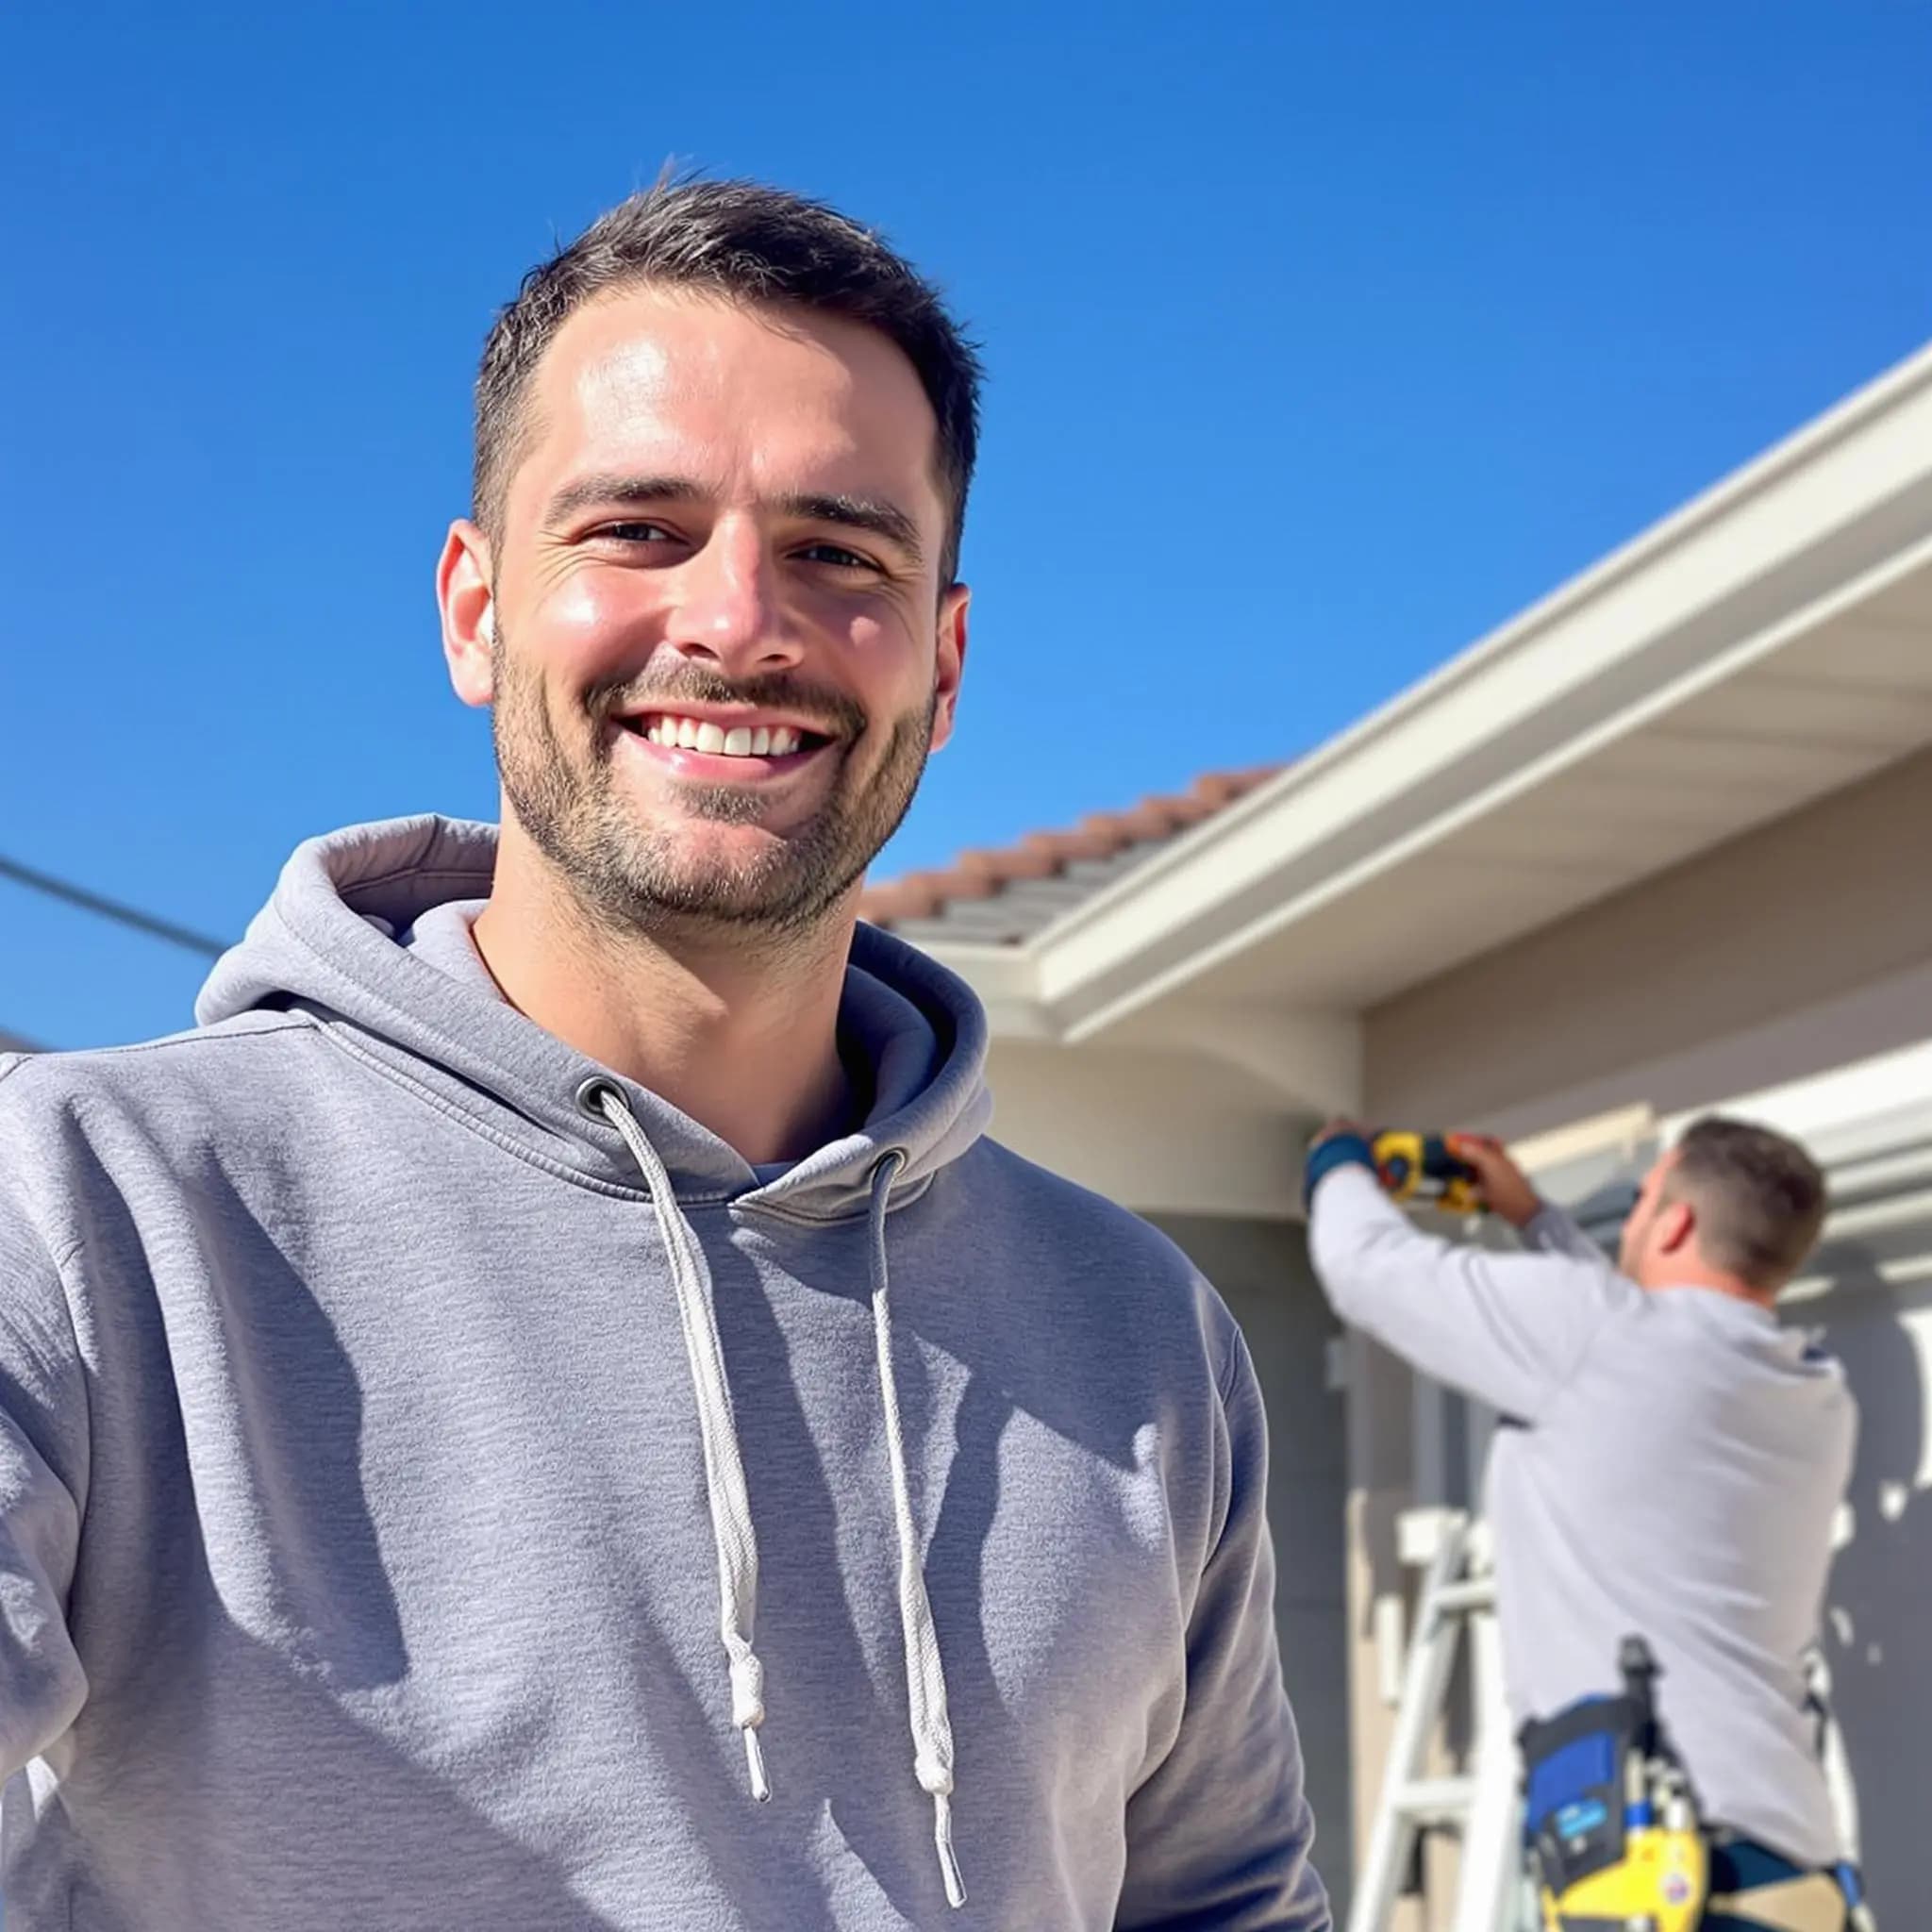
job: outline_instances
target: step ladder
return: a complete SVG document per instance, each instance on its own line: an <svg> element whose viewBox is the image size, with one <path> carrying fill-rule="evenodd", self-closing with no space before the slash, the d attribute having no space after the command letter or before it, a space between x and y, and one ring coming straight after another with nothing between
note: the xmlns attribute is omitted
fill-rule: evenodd
<svg viewBox="0 0 1932 1932"><path fill-rule="evenodd" d="M1486 1527L1458 1510L1417 1511L1411 1528L1435 1541L1421 1583L1380 1797L1347 1924L1348 1932L1389 1932L1424 1832L1443 1829L1459 1837L1461 1857L1452 1932L1516 1932L1536 1923L1521 1854L1521 1817L1514 1745L1503 1687L1502 1652ZM1474 1726L1464 1774L1429 1776L1427 1758L1439 1737L1459 1646L1467 1636Z"/></svg>

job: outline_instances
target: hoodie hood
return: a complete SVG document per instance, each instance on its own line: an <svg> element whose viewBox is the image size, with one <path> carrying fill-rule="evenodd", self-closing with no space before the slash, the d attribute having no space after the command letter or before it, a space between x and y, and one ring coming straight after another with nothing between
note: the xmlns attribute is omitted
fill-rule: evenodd
<svg viewBox="0 0 1932 1932"><path fill-rule="evenodd" d="M937 1171L964 1154L986 1131L992 1107L983 1077L988 1031L982 1008L965 983L916 950L867 924L855 928L839 1025L862 1049L875 1082L871 1114L860 1130L826 1143L765 1185L737 1152L688 1115L555 1038L492 992L441 970L393 939L441 905L488 897L497 851L493 825L426 815L355 826L304 842L288 860L274 894L239 943L218 961L196 1004L196 1020L208 1026L254 1010L299 1010L353 1033L353 1043L443 1104L471 1114L538 1159L583 1181L635 1190L639 1172L621 1134L607 1119L588 1117L577 1097L589 1080L615 1086L660 1155L682 1202L741 1198L815 1220L865 1214L873 1172L890 1153L902 1157L893 1200L911 1199Z"/></svg>

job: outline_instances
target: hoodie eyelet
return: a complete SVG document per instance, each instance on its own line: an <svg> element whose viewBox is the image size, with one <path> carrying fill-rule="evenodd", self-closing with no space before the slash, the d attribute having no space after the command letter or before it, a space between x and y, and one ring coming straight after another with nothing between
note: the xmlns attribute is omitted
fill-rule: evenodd
<svg viewBox="0 0 1932 1932"><path fill-rule="evenodd" d="M889 1167L894 1167L899 1172L903 1172L909 1163L909 1158L904 1149L889 1148L876 1157L867 1170L868 1186L875 1185L880 1174Z"/></svg>
<svg viewBox="0 0 1932 1932"><path fill-rule="evenodd" d="M592 1075L582 1081L576 1090L575 1099L580 1112L601 1124L609 1125L609 1120L601 1103L604 1096L610 1095L622 1101L622 1092L614 1081L605 1075Z"/></svg>

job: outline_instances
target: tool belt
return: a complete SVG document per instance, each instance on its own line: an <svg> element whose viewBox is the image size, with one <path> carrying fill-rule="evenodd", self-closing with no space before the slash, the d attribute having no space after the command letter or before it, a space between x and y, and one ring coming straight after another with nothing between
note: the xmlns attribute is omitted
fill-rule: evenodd
<svg viewBox="0 0 1932 1932"><path fill-rule="evenodd" d="M1625 1932L1635 1924L1659 1932L1697 1932L1710 1891L1709 1846L1693 1790L1657 1717L1655 1692L1657 1667L1642 1639L1626 1639L1620 1660L1624 1685L1622 1695L1583 1700L1549 1720L1525 1724L1520 1735L1524 1768L1526 1853L1546 1932Z"/></svg>
<svg viewBox="0 0 1932 1932"><path fill-rule="evenodd" d="M1524 1770L1526 1855L1545 1932L1837 1932L1872 1924L1853 1867L1822 1874L1710 1825L1702 1816L1693 1787L1657 1716L1655 1688L1659 1670L1642 1639L1630 1638L1622 1649L1623 1694L1583 1700L1546 1721L1529 1723L1519 1734Z"/></svg>

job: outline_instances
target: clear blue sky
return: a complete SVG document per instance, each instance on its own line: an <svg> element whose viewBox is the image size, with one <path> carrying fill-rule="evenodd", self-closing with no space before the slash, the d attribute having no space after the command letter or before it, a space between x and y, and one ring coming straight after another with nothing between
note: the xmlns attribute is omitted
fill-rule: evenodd
<svg viewBox="0 0 1932 1932"><path fill-rule="evenodd" d="M989 433L966 544L977 619L961 726L881 871L906 868L1316 743L1932 335L1932 10L1904 3L1537 6L763 6L651 8L579 3L59 7L25 0L0 28L0 851L218 933L239 930L299 838L349 821L428 808L487 816L495 801L485 729L445 689L429 592L432 558L466 491L468 384L483 331L526 265L673 158L823 194L884 227L948 288L987 348ZM0 1024L59 1045L137 1037L184 1024L200 965L0 883Z"/></svg>

